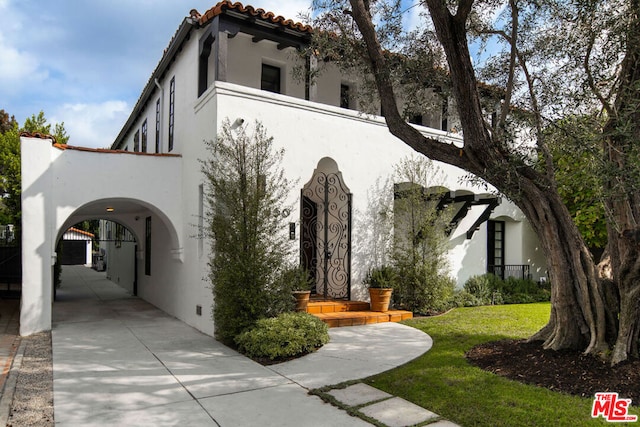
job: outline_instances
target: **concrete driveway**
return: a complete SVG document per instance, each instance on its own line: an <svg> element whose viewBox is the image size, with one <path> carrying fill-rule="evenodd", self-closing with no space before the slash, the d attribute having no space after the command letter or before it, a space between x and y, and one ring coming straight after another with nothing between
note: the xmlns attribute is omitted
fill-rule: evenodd
<svg viewBox="0 0 640 427"><path fill-rule="evenodd" d="M63 267L62 286L54 304L52 337L53 343L54 405L56 426L95 426L136 425L170 426L179 425L207 426L361 426L369 424L307 393L308 389L366 377L398 366L426 352L432 345L430 337L418 330L394 323L330 329L331 342L315 353L293 361L267 367L254 362L138 298L130 296L121 288L106 279L104 274L79 266Z"/></svg>

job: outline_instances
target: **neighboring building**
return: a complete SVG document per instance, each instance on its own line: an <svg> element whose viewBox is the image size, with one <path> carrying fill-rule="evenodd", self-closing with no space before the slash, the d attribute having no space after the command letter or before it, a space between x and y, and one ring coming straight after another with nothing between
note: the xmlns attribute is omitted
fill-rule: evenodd
<svg viewBox="0 0 640 427"><path fill-rule="evenodd" d="M311 28L249 6L222 1L203 14L193 11L184 19L164 53L111 150L89 150L76 147L48 146L36 135L23 135L23 154L37 158L23 182L35 184L22 195L39 207L37 189L48 184L41 176L56 177L55 197L46 203L65 208L57 211L50 234L59 237L60 230L87 218L106 218L129 228L136 243L127 256L116 262L113 248L107 250L107 274L125 288L206 333L213 334L212 295L207 277L210 246L200 231L206 209L204 180L199 161L209 155L204 142L216 137L224 120L250 128L257 119L262 123L278 148L285 148L283 166L288 178L299 186L289 197L294 209L284 212L292 247L300 248L302 263L313 270L319 283L325 277L321 268L327 262L328 276L342 278L329 284L329 297L366 298L361 282L368 268L380 260L384 243L373 224L378 220L376 206L380 199L393 200L393 168L414 151L389 133L382 118L357 112L356 79L342 76L334 66L313 82L294 80L291 71L296 66L315 67L318 59L302 60L296 50L309 42ZM439 186L437 203L451 207L453 228L449 237L451 272L460 287L470 276L492 271L502 275L524 274L538 280L545 276L544 258L536 238L521 212L510 202L487 193L480 194L464 178L466 172L448 165L439 164L447 180ZM425 134L462 147L462 137L448 132L458 121L446 104L438 112L421 115L417 128ZM325 175L336 174L336 192L344 193L344 203L332 204L318 184ZM85 184L77 182L78 170L90 171L92 163L113 174ZM52 246L56 239L41 238L37 228L25 237L32 247ZM28 298L44 298L42 318L47 316L48 289L41 282L39 290ZM45 265L32 274L33 288L48 275ZM334 234L319 235L311 224L333 225ZM34 331L48 324L33 322L22 330ZM327 255L325 240L341 248Z"/></svg>
<svg viewBox="0 0 640 427"><path fill-rule="evenodd" d="M4 225L0 224L0 245L15 245L15 226L12 224Z"/></svg>
<svg viewBox="0 0 640 427"><path fill-rule="evenodd" d="M61 254L58 254L61 265L80 265L91 266L92 262L93 244L94 234L71 227L63 234L61 245Z"/></svg>

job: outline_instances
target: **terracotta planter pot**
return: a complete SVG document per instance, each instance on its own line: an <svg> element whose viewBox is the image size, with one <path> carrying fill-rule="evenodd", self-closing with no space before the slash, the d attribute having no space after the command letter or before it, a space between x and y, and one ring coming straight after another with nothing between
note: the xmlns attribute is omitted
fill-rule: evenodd
<svg viewBox="0 0 640 427"><path fill-rule="evenodd" d="M309 301L311 291L293 291L293 294L296 300L296 302L295 311L302 312L306 312Z"/></svg>
<svg viewBox="0 0 640 427"><path fill-rule="evenodd" d="M371 311L384 312L388 311L392 293L393 289L391 288L369 288L370 298L370 307Z"/></svg>

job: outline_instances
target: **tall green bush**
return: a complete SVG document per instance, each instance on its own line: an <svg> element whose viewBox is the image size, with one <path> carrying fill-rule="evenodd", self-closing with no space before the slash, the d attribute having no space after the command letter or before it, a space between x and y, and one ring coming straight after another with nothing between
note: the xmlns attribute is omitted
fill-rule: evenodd
<svg viewBox="0 0 640 427"><path fill-rule="evenodd" d="M406 309L419 313L427 313L445 310L449 305L452 298L455 284L449 273L449 268L447 259L448 239L445 232L450 218L447 210L441 210L437 208L439 193L435 190L440 188L441 173L428 158L412 158L403 160L396 168L395 181L401 184L396 184L393 213L394 217L394 237L392 255L392 264L397 271L398 279L394 287L394 303Z"/></svg>
<svg viewBox="0 0 640 427"><path fill-rule="evenodd" d="M281 279L291 255L291 248L285 233L288 227L281 213L287 207L286 200L292 184L285 178L281 164L284 151L273 149L273 138L269 137L260 122L255 122L252 133L247 133L246 125L233 129L226 118L216 139L207 143L211 156L201 164L206 180L206 200L208 204L206 233L212 240L212 256L209 264L214 300L213 314L216 338L232 345L236 336L256 323L258 319L273 316L287 309L287 301L291 302L290 284Z"/></svg>

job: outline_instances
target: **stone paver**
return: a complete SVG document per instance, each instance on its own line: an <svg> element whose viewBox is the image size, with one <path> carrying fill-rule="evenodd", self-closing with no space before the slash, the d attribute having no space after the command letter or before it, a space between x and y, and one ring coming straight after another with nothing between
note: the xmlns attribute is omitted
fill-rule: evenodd
<svg viewBox="0 0 640 427"><path fill-rule="evenodd" d="M389 427L401 427L412 426L438 417L438 415L412 403L397 397L396 397L361 408L360 412L370 417L380 421Z"/></svg>
<svg viewBox="0 0 640 427"><path fill-rule="evenodd" d="M352 407L358 406L376 401L393 397L392 395L363 383L358 383L342 389L335 389L326 393L337 399L338 401L347 406Z"/></svg>

